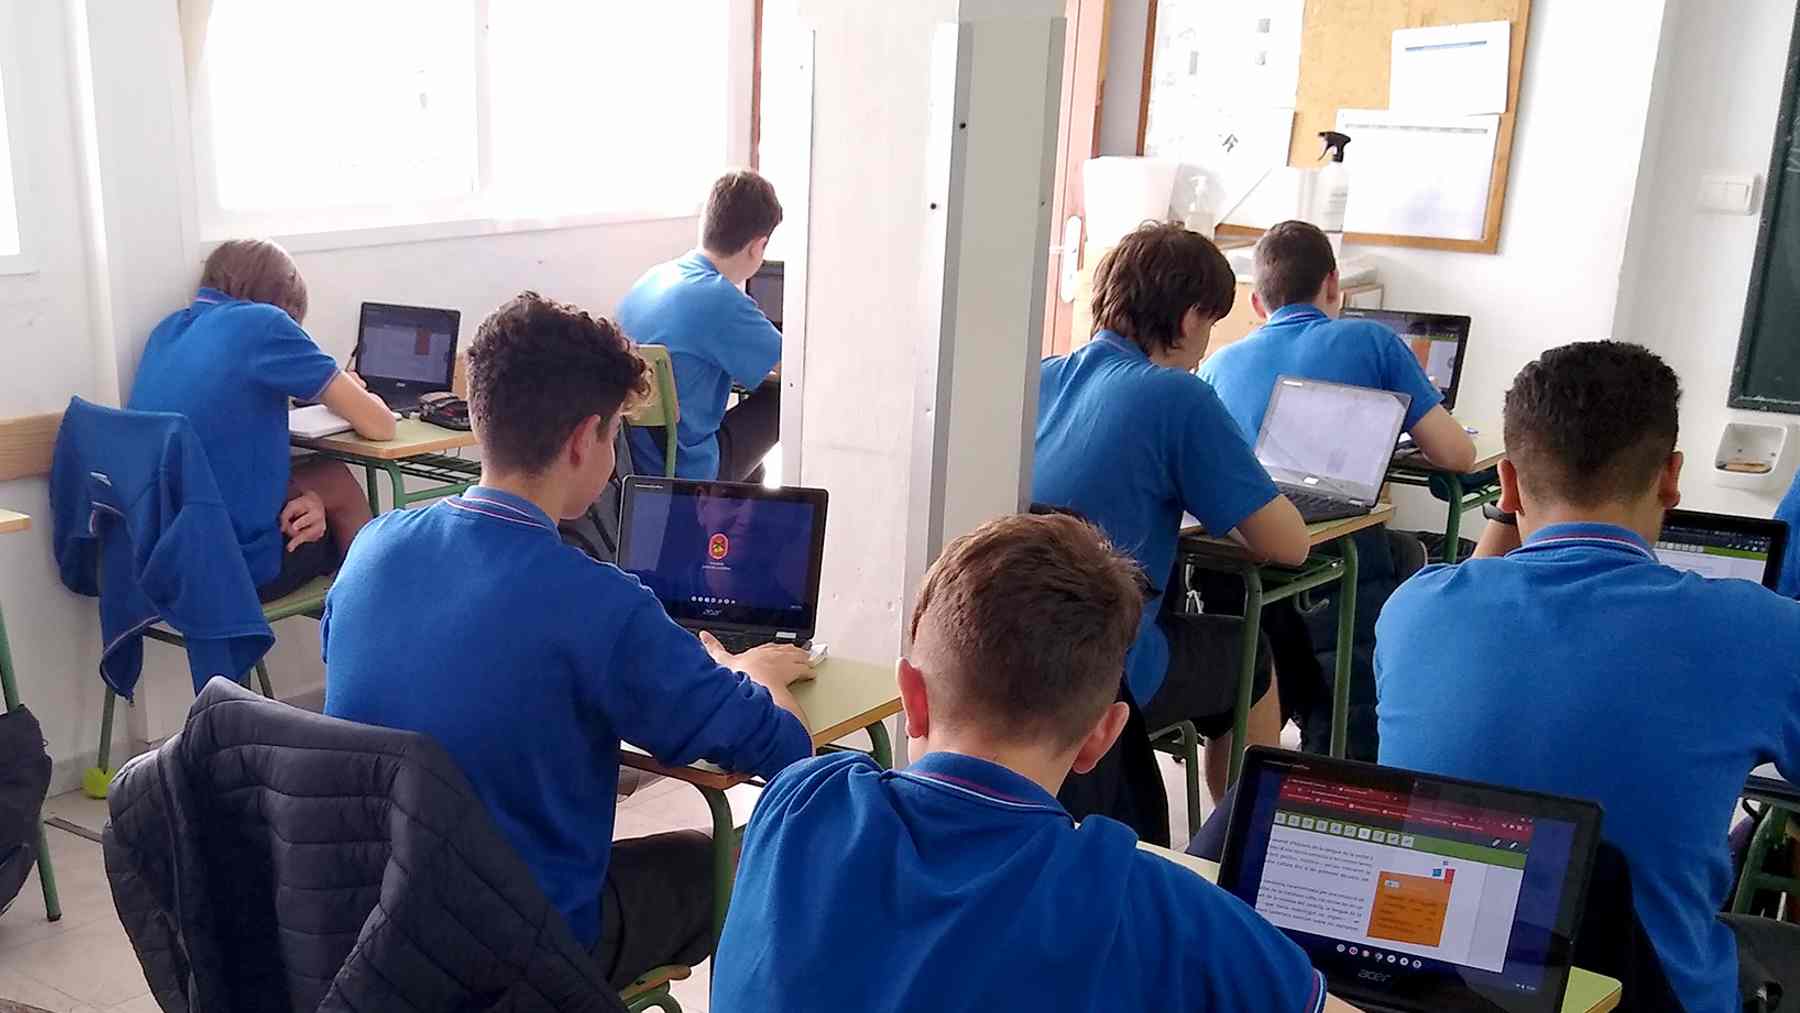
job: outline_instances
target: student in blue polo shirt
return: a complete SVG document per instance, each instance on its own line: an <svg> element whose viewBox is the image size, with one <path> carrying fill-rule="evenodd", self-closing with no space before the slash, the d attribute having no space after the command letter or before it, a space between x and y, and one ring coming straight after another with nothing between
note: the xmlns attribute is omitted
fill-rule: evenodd
<svg viewBox="0 0 1800 1013"><path fill-rule="evenodd" d="M1221 536L1235 531L1254 552L1283 563L1299 563L1310 547L1300 513L1277 490L1211 388L1191 374L1207 345L1213 323L1230 312L1236 287L1229 263L1210 241L1177 225L1147 225L1126 236L1097 266L1093 286L1094 339L1073 353L1044 361L1040 384L1032 495L1034 503L1072 512L1093 522L1141 565L1152 595L1128 659L1122 695L1138 713L1160 715L1153 726L1192 719L1207 738L1206 779L1216 798L1225 790L1237 688L1239 627L1226 617L1181 615L1183 590L1173 570L1184 512ZM1086 776L1069 779L1061 799L1079 819L1100 812L1132 825L1146 840L1167 844L1167 802L1143 721L1136 713L1116 749ZM1252 744L1274 744L1279 736L1280 706L1261 664L1249 737Z"/></svg>
<svg viewBox="0 0 1800 1013"><path fill-rule="evenodd" d="M345 464L317 457L290 468L288 410L290 397L321 401L350 423L362 437L391 440L396 428L393 413L350 372L341 370L301 327L308 308L308 290L294 262L280 246L267 240L232 240L221 244L206 261L194 303L164 319L149 336L127 403L130 410L175 412L186 417L204 448L260 598L266 603L336 569L355 536L372 515L365 495Z"/></svg>
<svg viewBox="0 0 1800 1013"><path fill-rule="evenodd" d="M1378 621L1376 659L1382 763L1595 800L1606 810L1602 833L1627 859L1635 911L1683 1008L1692 1013L1738 1011L1740 956L1795 975L1800 929L1763 919L1717 918L1734 882L1725 831L1748 773L1770 761L1789 779L1800 779L1800 605L1747 580L1705 578L1661 565L1651 551L1667 510L1679 503L1682 456L1676 449L1679 387L1676 375L1654 354L1633 344L1594 341L1556 348L1522 369L1505 397L1501 509L1510 512L1522 546L1506 554L1424 569L1393 596ZM1800 979L1783 981L1788 995L1800 994Z"/></svg>
<svg viewBox="0 0 1800 1013"><path fill-rule="evenodd" d="M711 845L698 831L613 842L620 741L627 738L671 766L708 758L730 769L768 776L811 753L810 739L788 685L809 675L806 652L790 646L758 648L736 657L678 627L639 581L562 543L555 521L581 514L612 474L614 440L624 410L648 393L647 366L613 323L527 291L503 305L483 323L469 352L471 410L482 453L482 482L464 494L421 510L391 512L371 523L355 544L328 598L323 634L327 667L326 712L341 718L430 734L457 761L505 835L580 940L590 945L615 986L622 987L653 966L702 960L711 944L712 891Z"/></svg>
<svg viewBox="0 0 1800 1013"><path fill-rule="evenodd" d="M1054 797L1065 775L1095 765L1127 722L1127 707L1115 701L1118 671L1136 634L1143 600L1136 562L1113 549L1093 526L1066 515L1015 515L996 519L949 545L925 577L913 608L910 652L897 666L913 765L886 772L862 754L839 754L794 765L769 783L746 830L736 889L713 972L713 1008L723 1013L978 1011L1205 1010L1211 1013L1297 1013L1349 1008L1329 996L1303 951L1247 906L1186 869L1141 849L1129 829L1101 816L1076 823Z"/></svg>
<svg viewBox="0 0 1800 1013"><path fill-rule="evenodd" d="M1277 376L1284 375L1389 390L1411 397L1403 427L1433 465L1462 472L1474 463L1475 451L1471 437L1442 406L1442 395L1406 344L1388 326L1372 320L1338 319L1343 302L1335 256L1324 232L1301 220L1276 224L1259 240L1254 253L1254 307L1268 322L1238 342L1226 346L1200 363L1199 376L1211 384L1249 440L1256 440Z"/></svg>
<svg viewBox="0 0 1800 1013"><path fill-rule="evenodd" d="M680 416L677 428L676 474L684 478L754 481L763 459L778 440L781 384L770 375L781 358L782 336L743 287L762 266L767 242L782 219L782 209L771 183L752 170L737 170L714 182L701 217L700 248L653 268L640 278L617 307L618 323L634 341L668 347L674 372ZM664 473L665 431L659 427L633 427L628 434L635 468L641 473ZM753 392L727 411L733 381Z"/></svg>

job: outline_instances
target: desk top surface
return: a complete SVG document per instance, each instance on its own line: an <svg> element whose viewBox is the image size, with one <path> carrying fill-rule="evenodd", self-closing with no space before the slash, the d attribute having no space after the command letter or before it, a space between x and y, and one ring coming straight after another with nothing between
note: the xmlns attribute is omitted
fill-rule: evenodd
<svg viewBox="0 0 1800 1013"><path fill-rule="evenodd" d="M1506 455L1502 431L1497 427L1485 428L1471 436L1477 457L1467 473L1471 474L1481 472L1493 467ZM1417 458L1410 460L1396 460L1391 470L1413 473L1428 473L1437 469Z"/></svg>
<svg viewBox="0 0 1800 1013"><path fill-rule="evenodd" d="M1315 548L1352 533L1387 523L1394 515L1394 506L1381 502L1370 514L1308 525L1307 529L1311 546ZM1223 554L1247 555L1243 547L1230 539L1213 536L1197 525L1183 527L1181 534L1184 541L1200 543Z"/></svg>
<svg viewBox="0 0 1800 1013"><path fill-rule="evenodd" d="M17 532L26 530L30 527L31 519L29 515L0 508L0 534Z"/></svg>
<svg viewBox="0 0 1800 1013"><path fill-rule="evenodd" d="M414 418L397 421L395 438L388 441L369 440L352 432L320 438L291 437L291 445L379 461L394 461L429 453L472 447L477 443L473 432L446 429Z"/></svg>
<svg viewBox="0 0 1800 1013"><path fill-rule="evenodd" d="M1571 970L1561 1013L1606 1013L1618 1007L1621 996L1621 984L1616 980L1577 968ZM1216 863L1140 842L1138 848L1190 869L1210 882L1215 881L1219 870Z"/></svg>
<svg viewBox="0 0 1800 1013"><path fill-rule="evenodd" d="M818 666L816 678L791 685L791 691L806 714L815 749L900 712L901 708L893 665L829 657ZM704 762L681 768L668 768L628 744L620 757L625 765L696 784L721 790L749 779Z"/></svg>

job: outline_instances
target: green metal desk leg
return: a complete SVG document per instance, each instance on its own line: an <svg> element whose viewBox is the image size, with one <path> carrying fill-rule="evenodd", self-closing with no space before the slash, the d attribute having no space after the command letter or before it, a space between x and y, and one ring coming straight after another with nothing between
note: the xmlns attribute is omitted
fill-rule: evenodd
<svg viewBox="0 0 1800 1013"><path fill-rule="evenodd" d="M877 721L866 728L871 740L871 755L883 769L893 769L893 756L890 736L885 725L885 721Z"/></svg>
<svg viewBox="0 0 1800 1013"><path fill-rule="evenodd" d="M380 504L379 487L377 483L377 468L372 464L364 464L365 483L371 515L378 516L381 511Z"/></svg>
<svg viewBox="0 0 1800 1013"><path fill-rule="evenodd" d="M1330 756L1341 759L1346 753L1348 708L1351 688L1358 572L1358 552L1353 536L1346 536L1339 541L1342 551L1343 570L1340 577L1339 612L1336 647L1330 744Z"/></svg>
<svg viewBox="0 0 1800 1013"><path fill-rule="evenodd" d="M713 942L716 949L729 907L736 870L737 835L729 802L725 792L714 788L700 787L700 791L707 801L713 822L712 833L714 868L714 897Z"/></svg>
<svg viewBox="0 0 1800 1013"><path fill-rule="evenodd" d="M1465 488L1459 475L1449 472L1434 472L1432 478L1433 486L1440 485L1449 505L1445 528L1442 561L1446 563L1456 563L1460 554L1460 529L1464 507Z"/></svg>
<svg viewBox="0 0 1800 1013"><path fill-rule="evenodd" d="M47 919L52 922L60 920L62 915L57 887L41 819L35 830L35 848ZM21 706L13 663L3 615L0 615L0 699L4 700L5 712L11 712Z"/></svg>
<svg viewBox="0 0 1800 1013"><path fill-rule="evenodd" d="M110 764L112 741L112 729L116 703L116 694L110 687L106 687L102 715L97 761L97 766L83 773L83 793L91 799L103 799L107 798L109 782L114 771Z"/></svg>
<svg viewBox="0 0 1800 1013"><path fill-rule="evenodd" d="M1263 603L1263 587L1260 572L1255 566L1244 568L1245 598L1240 648L1240 667L1237 704L1234 711L1232 752L1229 765L1228 783L1235 783L1241 770L1243 754L1247 747L1249 713L1253 705L1253 696Z"/></svg>
<svg viewBox="0 0 1800 1013"><path fill-rule="evenodd" d="M394 510L404 509L410 502L405 489L405 476L397 464L390 462L383 466L390 478L392 490Z"/></svg>

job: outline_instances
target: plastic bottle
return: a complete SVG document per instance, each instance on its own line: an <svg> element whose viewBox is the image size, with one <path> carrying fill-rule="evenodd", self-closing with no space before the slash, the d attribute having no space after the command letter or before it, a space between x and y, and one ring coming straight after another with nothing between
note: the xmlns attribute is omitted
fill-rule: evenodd
<svg viewBox="0 0 1800 1013"><path fill-rule="evenodd" d="M1324 144L1322 156L1329 156L1329 162L1318 170L1314 181L1312 222L1328 235L1335 253L1341 255L1345 217L1350 187L1349 173L1344 163L1345 149L1352 138L1338 131L1321 131L1319 135Z"/></svg>

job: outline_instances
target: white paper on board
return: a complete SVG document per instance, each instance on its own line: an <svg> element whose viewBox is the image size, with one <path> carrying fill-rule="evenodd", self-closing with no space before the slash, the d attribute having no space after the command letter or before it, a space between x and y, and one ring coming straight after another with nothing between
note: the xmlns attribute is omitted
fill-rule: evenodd
<svg viewBox="0 0 1800 1013"><path fill-rule="evenodd" d="M1489 191L1499 123L1498 115L1438 116L1389 111L1344 109L1337 114L1336 129L1351 138L1346 157L1351 186L1345 221L1345 231L1478 241L1484 237Z"/></svg>
<svg viewBox="0 0 1800 1013"><path fill-rule="evenodd" d="M1481 114L1506 112L1510 53L1510 21L1497 21L1403 29L1393 31L1389 108L1396 111L1453 114Z"/></svg>

